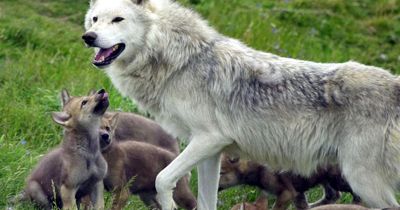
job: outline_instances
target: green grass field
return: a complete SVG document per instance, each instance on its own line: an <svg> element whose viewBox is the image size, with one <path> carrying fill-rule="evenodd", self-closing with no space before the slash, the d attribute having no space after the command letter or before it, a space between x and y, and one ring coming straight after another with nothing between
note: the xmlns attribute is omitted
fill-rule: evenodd
<svg viewBox="0 0 400 210"><path fill-rule="evenodd" d="M59 144L62 137L61 128L51 121L50 113L60 109L58 94L62 87L68 88L73 95L84 95L91 89L103 87L111 93L111 110L137 111L135 104L126 98L122 98L106 76L99 70L91 66L92 50L85 47L80 37L83 32L83 18L88 5L87 0L34 0L30 1L16 0L0 0L0 209L4 209L8 199L22 190L26 176L46 151ZM220 33L237 38L255 48L290 57L325 62L340 62L352 60L385 68L400 74L400 0L320 0L316 1L306 0L265 0L261 1L251 0L181 0L183 4L199 11ZM219 194L219 209L228 209L236 203L245 200L254 200L259 193L257 189L246 187L237 187ZM126 209L146 209L137 198L132 198ZM312 190L309 194L310 200L315 200L320 194L320 190ZM21 204L15 209L32 209L28 204ZM193 191L196 191L196 176L192 180ZM340 202L348 202L350 197L346 196Z"/></svg>

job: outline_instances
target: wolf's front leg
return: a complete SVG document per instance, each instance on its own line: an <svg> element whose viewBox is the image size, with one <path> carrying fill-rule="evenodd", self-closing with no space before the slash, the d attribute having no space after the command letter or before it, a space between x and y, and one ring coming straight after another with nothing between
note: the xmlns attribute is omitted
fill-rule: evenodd
<svg viewBox="0 0 400 210"><path fill-rule="evenodd" d="M198 200L197 204L199 209L206 209L208 210L215 209L217 205L217 199L218 187L220 168L220 153L218 153L201 162L198 166Z"/></svg>
<svg viewBox="0 0 400 210"><path fill-rule="evenodd" d="M74 187L70 187L66 185L63 184L60 190L63 207L62 209L72 210L73 209L77 209L76 201L75 197L77 189Z"/></svg>
<svg viewBox="0 0 400 210"><path fill-rule="evenodd" d="M95 186L93 191L91 192L90 196L92 203L94 207L94 209L99 210L103 210L104 208L104 198L103 194L104 190L103 180L97 182Z"/></svg>
<svg viewBox="0 0 400 210"><path fill-rule="evenodd" d="M127 186L120 186L122 187L118 187L115 191L115 195L112 204L112 210L119 210L123 209L123 208L126 204L128 200L130 192Z"/></svg>
<svg viewBox="0 0 400 210"><path fill-rule="evenodd" d="M190 142L184 151L163 170L158 175L156 179L157 199L163 210L172 210L174 207L174 203L172 199L172 191L178 180L188 173L193 168L202 161L208 159L203 166L200 166L203 174L201 184L205 186L199 186L199 188L204 190L200 191L199 198L202 199L211 198L212 203L205 205L199 205L199 210L212 210L216 209L216 194L218 182L219 162L217 165L215 161L219 160L219 154L222 149L233 143L233 141L222 137L218 135L212 135L208 132L203 135L195 135ZM214 190L215 187L215 192L210 195L203 195L206 193L206 189ZM208 179L213 180L209 184L204 178L206 174ZM208 174L203 170L214 170ZM209 200L205 200L203 202L209 202ZM211 184L216 186L212 187L211 188Z"/></svg>

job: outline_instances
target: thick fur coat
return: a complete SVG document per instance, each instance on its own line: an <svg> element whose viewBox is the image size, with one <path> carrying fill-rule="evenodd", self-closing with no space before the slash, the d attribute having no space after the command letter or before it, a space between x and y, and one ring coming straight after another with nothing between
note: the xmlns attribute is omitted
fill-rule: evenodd
<svg viewBox="0 0 400 210"><path fill-rule="evenodd" d="M156 183L159 201L165 210L173 207L172 190L178 180L194 167L198 166L199 180L198 209L216 209L220 151L234 149L254 160L261 161L278 170L289 170L307 177L320 165L338 162L345 177L353 189L370 207L398 206L393 192L399 183L400 158L399 107L400 80L384 69L352 62L342 63L318 63L287 58L254 50L236 40L223 36L215 31L193 11L168 0L119 0L115 1L93 0L86 16L85 23L86 32L83 38L88 45L96 49L95 65L102 68L122 94L131 98L156 117L163 127L178 136L191 139L188 147L166 168L158 175ZM115 46L117 50L112 58L105 53Z"/></svg>

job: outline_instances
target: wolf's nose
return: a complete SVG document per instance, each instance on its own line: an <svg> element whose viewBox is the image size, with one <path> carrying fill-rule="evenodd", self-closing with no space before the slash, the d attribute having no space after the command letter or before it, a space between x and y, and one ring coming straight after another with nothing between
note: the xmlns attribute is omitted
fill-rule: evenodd
<svg viewBox="0 0 400 210"><path fill-rule="evenodd" d="M96 93L101 94L105 93L105 90L103 89L101 89Z"/></svg>
<svg viewBox="0 0 400 210"><path fill-rule="evenodd" d="M109 134L105 133L101 134L101 136L102 140L107 141L109 138Z"/></svg>
<svg viewBox="0 0 400 210"><path fill-rule="evenodd" d="M85 42L87 45L92 46L93 46L94 43L97 38L97 34L93 32L88 32L84 34L83 34L82 38Z"/></svg>

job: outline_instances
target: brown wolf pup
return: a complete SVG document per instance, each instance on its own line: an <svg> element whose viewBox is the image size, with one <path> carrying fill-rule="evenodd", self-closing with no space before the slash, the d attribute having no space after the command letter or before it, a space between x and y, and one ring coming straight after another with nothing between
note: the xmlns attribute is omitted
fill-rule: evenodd
<svg viewBox="0 0 400 210"><path fill-rule="evenodd" d="M70 97L67 91L63 90L61 94L63 108L63 112L53 112L52 117L55 122L64 127L64 137L61 145L44 156L27 180L27 185L23 193L22 199L27 199L31 200L44 209L52 209L54 203L58 208L67 209L77 208L77 203L84 196L89 195L93 204L95 209L104 209L103 186L102 181L106 174L107 169L107 165L101 154L98 139L98 135L101 119L109 104L108 95L103 88L96 93L92 95L84 97Z"/></svg>
<svg viewBox="0 0 400 210"><path fill-rule="evenodd" d="M114 115L118 114L118 119L115 128L114 140L119 142L120 141L130 140L141 141L160 147L169 151L177 155L180 153L178 142L176 139L169 134L156 123L154 121L133 113L121 112L107 112L104 116L105 119L111 119Z"/></svg>
<svg viewBox="0 0 400 210"><path fill-rule="evenodd" d="M251 203L244 202L239 204L237 204L230 209L233 210L268 210L268 200L266 195L262 194L255 202L251 204Z"/></svg>
<svg viewBox="0 0 400 210"><path fill-rule="evenodd" d="M350 187L347 183L341 176L340 170L334 166L323 168L319 168L315 174L308 178L305 178L288 172L280 173L276 173L271 171L265 166L253 161L245 161L238 158L233 158L223 154L221 165L221 169L219 187L220 190L235 186L241 184L245 184L260 187L260 188L277 196L277 199L273 209L286 209L290 202L290 201L294 199L294 204L297 209L306 209L309 207L304 193L309 189L322 183L325 191L325 197L311 206L313 207L321 205L335 202L340 196L338 191L349 192L353 194L353 202L360 202L360 198L358 196L354 195Z"/></svg>
<svg viewBox="0 0 400 210"><path fill-rule="evenodd" d="M100 131L100 143L103 155L109 166L107 175L103 182L106 190L115 192L115 196L113 200L112 209L122 209L125 205L130 194L138 194L143 202L147 205L153 208L161 208L156 200L155 180L158 173L170 163L176 156L175 154L156 146L134 140L129 140L121 142L114 141L114 136L119 114L115 114L111 119L103 119ZM194 209L196 206L196 200L191 191L188 184L187 179L183 178L178 182L174 192L173 197L177 205L185 209Z"/></svg>

